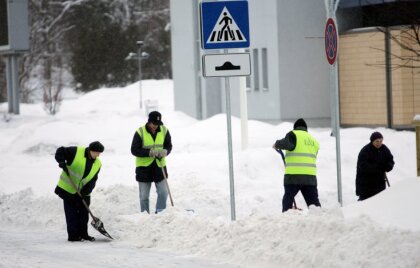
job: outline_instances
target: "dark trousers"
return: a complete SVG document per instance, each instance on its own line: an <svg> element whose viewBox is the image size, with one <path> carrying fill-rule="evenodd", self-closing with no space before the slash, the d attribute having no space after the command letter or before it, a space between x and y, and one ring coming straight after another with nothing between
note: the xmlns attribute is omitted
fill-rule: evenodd
<svg viewBox="0 0 420 268"><path fill-rule="evenodd" d="M311 205L320 206L321 206L318 198L318 194L317 187L312 185L284 185L284 194L282 202L282 207L283 205L282 211L284 212L293 207L293 204L294 198L300 190L308 207Z"/></svg>
<svg viewBox="0 0 420 268"><path fill-rule="evenodd" d="M88 228L89 214L86 208L83 204L80 198L77 200L63 200L64 205L64 209L67 227L68 239L74 239L86 237L88 234ZM89 206L90 203L90 198L88 197L84 199Z"/></svg>

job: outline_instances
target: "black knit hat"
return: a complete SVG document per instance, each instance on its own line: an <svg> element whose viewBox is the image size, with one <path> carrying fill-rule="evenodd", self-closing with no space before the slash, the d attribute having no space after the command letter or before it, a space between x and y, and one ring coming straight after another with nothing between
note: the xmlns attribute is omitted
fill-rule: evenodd
<svg viewBox="0 0 420 268"><path fill-rule="evenodd" d="M307 129L307 125L304 119L302 118L298 119L294 124L294 129L298 128L299 127Z"/></svg>
<svg viewBox="0 0 420 268"><path fill-rule="evenodd" d="M91 151L98 152L102 153L104 151L104 147L99 141L95 141L89 144L89 150Z"/></svg>
<svg viewBox="0 0 420 268"><path fill-rule="evenodd" d="M148 123L152 123L156 125L163 125L162 121L161 120L162 116L161 115L158 111L153 111L149 113Z"/></svg>
<svg viewBox="0 0 420 268"><path fill-rule="evenodd" d="M376 140L377 139L383 139L383 137L381 133L379 132L373 132L370 137L370 141L372 142Z"/></svg>

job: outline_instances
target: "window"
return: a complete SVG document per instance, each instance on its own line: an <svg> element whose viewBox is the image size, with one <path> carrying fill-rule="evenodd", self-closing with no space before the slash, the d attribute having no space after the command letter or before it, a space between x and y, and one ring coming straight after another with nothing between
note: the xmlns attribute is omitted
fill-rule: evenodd
<svg viewBox="0 0 420 268"><path fill-rule="evenodd" d="M9 1L5 0L0 0L0 46L9 45L8 34L8 21L7 2Z"/></svg>
<svg viewBox="0 0 420 268"><path fill-rule="evenodd" d="M254 89L255 91L259 91L259 64L258 49L253 49L253 62L254 84Z"/></svg>
<svg viewBox="0 0 420 268"><path fill-rule="evenodd" d="M249 75L247 76L246 77L246 90L249 91L251 90L251 76ZM245 53L249 53L250 51L249 49L245 49Z"/></svg>

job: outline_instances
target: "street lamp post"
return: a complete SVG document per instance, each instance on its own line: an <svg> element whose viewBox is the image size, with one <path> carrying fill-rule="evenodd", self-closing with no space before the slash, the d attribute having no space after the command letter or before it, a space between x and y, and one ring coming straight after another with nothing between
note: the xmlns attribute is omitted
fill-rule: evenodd
<svg viewBox="0 0 420 268"><path fill-rule="evenodd" d="M141 110L143 108L142 102L143 104L142 97L142 67L141 69L142 63L141 65L142 58L142 54L141 49L144 43L143 41L137 41L138 51L137 55L138 61L139 68L138 66L139 72L139 91L140 101L139 105Z"/></svg>
<svg viewBox="0 0 420 268"><path fill-rule="evenodd" d="M142 91L142 59L147 59L149 56L150 55L146 52L141 50L141 49L143 45L143 41L137 41L138 51L137 53L131 52L129 54L125 59L126 60L130 60L137 59L139 67L138 65L139 72L138 76L139 80L139 93L140 99L139 106L141 110L143 108Z"/></svg>

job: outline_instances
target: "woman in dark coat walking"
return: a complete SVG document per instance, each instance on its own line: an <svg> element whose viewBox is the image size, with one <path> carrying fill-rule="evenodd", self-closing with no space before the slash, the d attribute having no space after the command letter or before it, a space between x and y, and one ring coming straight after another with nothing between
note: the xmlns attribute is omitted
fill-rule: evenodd
<svg viewBox="0 0 420 268"><path fill-rule="evenodd" d="M359 196L359 201L361 201L371 197L382 191L386 188L386 177L385 173L391 171L394 166L393 156L387 146L383 144L383 135L379 132L373 132L370 138L371 142L363 147L359 153L357 165L356 186L356 195Z"/></svg>

